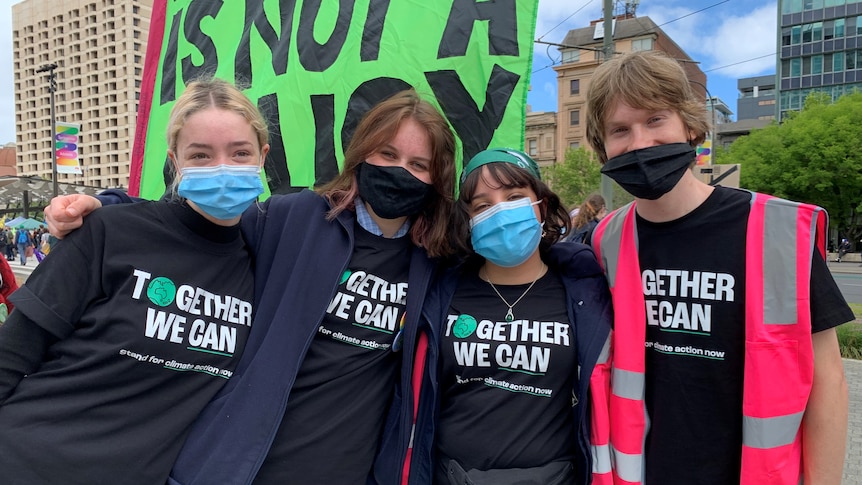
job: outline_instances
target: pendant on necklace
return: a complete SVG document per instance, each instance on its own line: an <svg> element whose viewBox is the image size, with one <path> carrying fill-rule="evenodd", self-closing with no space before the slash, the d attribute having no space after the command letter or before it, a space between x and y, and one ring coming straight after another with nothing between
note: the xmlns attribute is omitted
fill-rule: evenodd
<svg viewBox="0 0 862 485"><path fill-rule="evenodd" d="M511 307L509 307L508 311L505 317L505 321L508 322L512 322L514 319L513 312Z"/></svg>

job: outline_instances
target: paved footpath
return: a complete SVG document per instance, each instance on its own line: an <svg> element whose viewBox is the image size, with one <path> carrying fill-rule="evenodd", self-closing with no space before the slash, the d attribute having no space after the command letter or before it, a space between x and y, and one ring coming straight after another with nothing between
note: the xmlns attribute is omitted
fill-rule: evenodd
<svg viewBox="0 0 862 485"><path fill-rule="evenodd" d="M844 369L849 391L849 418L846 455L844 467L842 485L849 485L862 484L862 361L848 359L844 359Z"/></svg>

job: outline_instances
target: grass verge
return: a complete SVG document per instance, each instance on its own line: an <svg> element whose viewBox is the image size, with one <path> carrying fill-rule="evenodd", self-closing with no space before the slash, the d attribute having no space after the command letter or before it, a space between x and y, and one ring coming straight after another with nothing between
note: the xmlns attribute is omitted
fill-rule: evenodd
<svg viewBox="0 0 862 485"><path fill-rule="evenodd" d="M862 360L862 304L858 303L848 303L857 319L853 322L849 322L836 328L841 353L842 357L860 360Z"/></svg>

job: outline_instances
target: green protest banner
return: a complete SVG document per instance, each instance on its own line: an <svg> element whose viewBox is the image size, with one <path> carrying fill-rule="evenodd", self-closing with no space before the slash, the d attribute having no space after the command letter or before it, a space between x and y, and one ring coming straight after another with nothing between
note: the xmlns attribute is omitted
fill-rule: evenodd
<svg viewBox="0 0 862 485"><path fill-rule="evenodd" d="M236 82L264 113L269 121L271 150L265 165L266 194L292 192L324 183L338 173L344 149L359 119L374 104L397 92L411 87L442 110L460 141L462 160L491 145L523 149L526 98L529 83L538 0L451 0L447 1L383 0L158 0L154 1L133 155L130 193L152 199L160 197L173 176L167 162L165 132L171 107L187 82L212 75Z"/></svg>

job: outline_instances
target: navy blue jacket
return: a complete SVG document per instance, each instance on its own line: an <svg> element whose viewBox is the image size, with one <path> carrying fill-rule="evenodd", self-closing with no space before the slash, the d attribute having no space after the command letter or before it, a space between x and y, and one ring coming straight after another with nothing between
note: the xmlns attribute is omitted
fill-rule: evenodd
<svg viewBox="0 0 862 485"><path fill-rule="evenodd" d="M430 484L433 478L434 462L434 448L433 441L439 404L439 350L443 328L457 284L461 268L452 268L440 277L429 293L423 306L420 327L428 336L428 348L415 431L412 426L413 414L412 363L405 363L394 406L374 469L373 481L382 485L394 485L400 483L404 460L411 439L413 444L409 484ZM546 263L560 274L567 296L569 318L574 325L579 367L574 392L579 404L573 408L577 447L574 463L579 479L577 483L588 484L591 480L591 462L589 406L589 387L590 375L608 339L612 325L611 299L606 280L591 248L583 244L563 242L555 245L542 257Z"/></svg>
<svg viewBox="0 0 862 485"><path fill-rule="evenodd" d="M355 212L343 211L334 221L327 221L324 216L330 207L323 197L306 190L295 194L273 196L263 203L252 205L243 215L241 223L244 237L252 251L255 275L255 312L251 331L243 355L233 375L196 420L173 469L169 483L175 485L250 484L263 463L278 429L300 366L330 303L337 290L340 276L347 267L353 253ZM414 247L411 256L406 307L405 342L413 342L423 300L437 266L423 249ZM412 362L414 345L404 345L403 362ZM108 194L125 201L131 201L125 194L112 191ZM100 196L100 200L110 204L111 200Z"/></svg>

